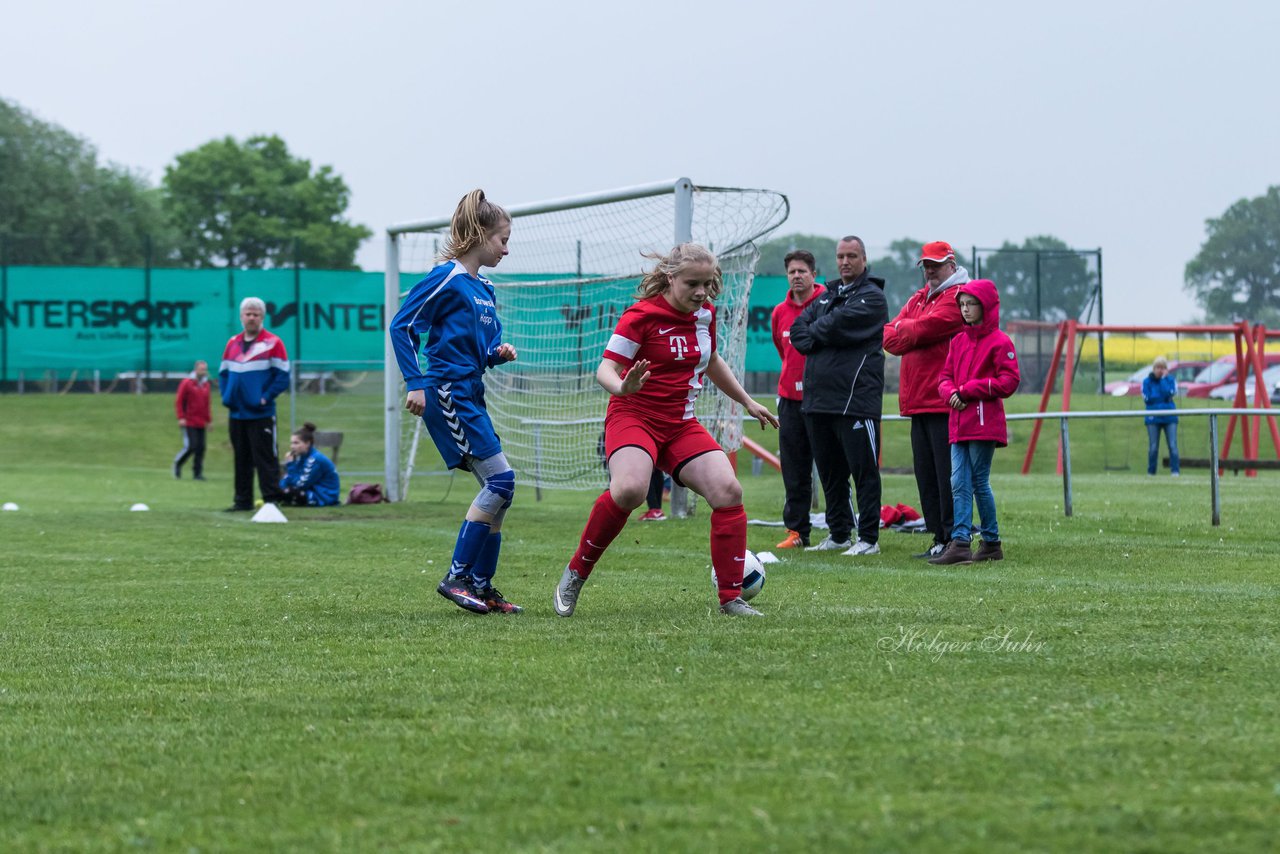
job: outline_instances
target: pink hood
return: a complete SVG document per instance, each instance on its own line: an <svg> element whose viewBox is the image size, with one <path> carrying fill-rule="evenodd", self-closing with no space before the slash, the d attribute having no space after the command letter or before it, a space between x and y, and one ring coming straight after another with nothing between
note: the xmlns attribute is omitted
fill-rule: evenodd
<svg viewBox="0 0 1280 854"><path fill-rule="evenodd" d="M952 338L937 390L944 401L956 394L968 405L962 410L949 410L949 439L952 443L979 440L993 441L999 446L1007 445L1008 435L1002 400L1015 392L1020 382L1020 373L1013 342L999 328L999 300L997 288L991 280L973 280L957 288L956 299L962 294L968 294L980 301L984 312L983 318L977 325L965 327Z"/></svg>

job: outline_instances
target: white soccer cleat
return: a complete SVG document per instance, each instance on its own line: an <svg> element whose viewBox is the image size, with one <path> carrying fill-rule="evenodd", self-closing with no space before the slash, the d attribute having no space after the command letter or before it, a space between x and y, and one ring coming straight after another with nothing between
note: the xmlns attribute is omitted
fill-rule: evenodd
<svg viewBox="0 0 1280 854"><path fill-rule="evenodd" d="M719 613L730 616L747 616L760 617L764 616L763 614L751 606L741 598L735 598L719 606Z"/></svg>
<svg viewBox="0 0 1280 854"><path fill-rule="evenodd" d="M555 592L554 606L557 614L562 617L569 617L574 613L581 589L586 580L568 566L566 566Z"/></svg>
<svg viewBox="0 0 1280 854"><path fill-rule="evenodd" d="M878 543L869 543L859 539L853 546L841 554L844 556L856 556L875 555L880 553Z"/></svg>

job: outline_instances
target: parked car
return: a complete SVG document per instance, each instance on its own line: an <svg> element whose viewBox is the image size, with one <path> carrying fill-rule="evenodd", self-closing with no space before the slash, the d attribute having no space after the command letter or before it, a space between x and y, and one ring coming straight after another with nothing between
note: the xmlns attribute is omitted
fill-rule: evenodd
<svg viewBox="0 0 1280 854"><path fill-rule="evenodd" d="M1270 390L1269 395L1274 399L1276 386L1280 381L1280 364L1276 364L1264 371L1262 376L1264 387ZM1208 395L1209 399L1216 399L1232 401L1236 398L1237 384L1233 382L1218 387L1210 391ZM1245 394L1246 400L1252 402L1256 386L1256 376L1252 372L1247 375L1245 382Z"/></svg>
<svg viewBox="0 0 1280 854"><path fill-rule="evenodd" d="M1183 394L1187 397L1207 398L1213 389L1229 384L1234 387L1238 379L1235 355L1229 355L1220 358L1203 369L1190 383L1180 384ZM1280 364L1280 352L1264 353L1264 364L1268 367Z"/></svg>
<svg viewBox="0 0 1280 854"><path fill-rule="evenodd" d="M1142 382L1151 373L1152 365L1147 365L1134 373L1124 380L1111 382L1104 386L1105 393L1115 396L1142 396ZM1179 384L1192 381L1199 372L1210 363L1202 360L1169 360L1168 365L1170 373Z"/></svg>

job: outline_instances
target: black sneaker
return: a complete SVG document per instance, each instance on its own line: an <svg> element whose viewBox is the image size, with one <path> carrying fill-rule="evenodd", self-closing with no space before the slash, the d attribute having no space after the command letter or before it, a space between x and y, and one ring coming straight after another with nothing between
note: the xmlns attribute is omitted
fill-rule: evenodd
<svg viewBox="0 0 1280 854"><path fill-rule="evenodd" d="M927 560L938 556L942 554L946 547L946 543L934 542L930 548L924 552L912 555L913 558Z"/></svg>
<svg viewBox="0 0 1280 854"><path fill-rule="evenodd" d="M490 613L518 614L522 612L522 607L508 601L496 587L489 586L485 589L473 588L477 597L488 607Z"/></svg>
<svg viewBox="0 0 1280 854"><path fill-rule="evenodd" d="M454 578L446 576L437 587L437 591L440 595L449 600L459 607L477 614L489 614L489 606L481 600L468 579L464 578Z"/></svg>

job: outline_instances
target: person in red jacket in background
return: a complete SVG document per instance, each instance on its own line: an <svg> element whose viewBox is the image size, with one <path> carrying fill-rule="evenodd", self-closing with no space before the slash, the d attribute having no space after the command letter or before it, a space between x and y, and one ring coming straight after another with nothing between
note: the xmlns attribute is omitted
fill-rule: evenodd
<svg viewBox="0 0 1280 854"><path fill-rule="evenodd" d="M192 474L194 480L205 480L203 473L203 462L206 449L206 429L211 422L210 403L210 385L207 362L203 360L196 360L192 374L180 381L175 400L175 407L178 423L182 431L183 445L173 462L173 471L175 478L181 478L181 468L189 457L192 461Z"/></svg>
<svg viewBox="0 0 1280 854"><path fill-rule="evenodd" d="M912 295L899 313L884 329L884 347L887 352L900 356L899 403L900 415L911 418L911 441L914 471L926 528L934 537L931 547L914 557L928 559L941 554L950 537L953 520L953 498L951 490L951 452L948 437L948 405L936 390L951 338L963 328L960 311L954 299L955 289L970 280L967 271L957 265L952 247L942 240L924 244L918 264L923 267L925 282L923 287Z"/></svg>
<svg viewBox="0 0 1280 854"><path fill-rule="evenodd" d="M950 408L949 422L954 523L950 540L943 552L928 563L938 565L967 564L975 561L1003 560L994 495L988 482L994 449L1008 445L1008 433L1002 400L1014 394L1021 380L1016 350L1010 338L999 329L999 299L996 285L991 280L974 280L959 287L955 298L966 325L951 341L937 390ZM977 552L970 551L970 541L976 532L983 539ZM973 506L976 501L981 521L979 529L973 527Z"/></svg>
<svg viewBox="0 0 1280 854"><path fill-rule="evenodd" d="M807 305L826 290L824 286L815 282L816 260L813 254L805 250L794 250L785 256L784 261L789 287L786 297L774 309L770 318L773 341L782 361L778 387L777 415L779 422L779 454L785 493L783 519L788 534L776 547L782 549L808 546L811 532L810 513L812 498L812 478L813 456L801 407L805 356L796 351L790 340L791 325Z"/></svg>

